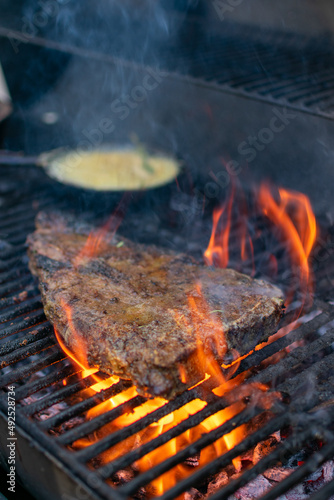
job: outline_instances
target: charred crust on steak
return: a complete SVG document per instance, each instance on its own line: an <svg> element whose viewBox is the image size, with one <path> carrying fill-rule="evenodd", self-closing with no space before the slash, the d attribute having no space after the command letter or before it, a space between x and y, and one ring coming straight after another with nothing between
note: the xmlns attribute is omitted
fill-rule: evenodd
<svg viewBox="0 0 334 500"><path fill-rule="evenodd" d="M67 346L75 353L79 336L86 348L89 365L109 374L115 374L134 383L140 394L151 397L160 396L170 400L205 377L198 363L198 336L204 352L214 356L221 363L234 349L243 356L275 332L283 311L283 297L279 288L260 280L256 280L230 269L214 269L195 262L193 258L150 246L135 243L106 232L105 239L94 258L84 258L79 264L76 259L94 228L67 214L41 212L37 218L35 232L28 237L29 266L33 274L38 277L45 314L58 331ZM189 297L201 300L196 284L200 283L205 313L197 326L189 306ZM221 332L219 339L213 337L212 324L213 319ZM72 318L70 324L62 303L66 303L71 308ZM122 240L122 246L116 246ZM181 370L186 378L181 377Z"/></svg>

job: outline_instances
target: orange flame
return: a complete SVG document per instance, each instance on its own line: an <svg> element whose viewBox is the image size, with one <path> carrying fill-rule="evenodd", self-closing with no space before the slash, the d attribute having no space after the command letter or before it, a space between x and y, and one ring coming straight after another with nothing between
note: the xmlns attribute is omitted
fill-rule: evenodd
<svg viewBox="0 0 334 500"><path fill-rule="evenodd" d="M104 245L111 241L119 227L121 223L124 210L127 199L126 195L124 195L114 212L103 226L97 230L90 233L83 247L79 253L75 258L73 262L75 267L81 265L85 260L89 260L98 255L101 250L103 249Z"/></svg>
<svg viewBox="0 0 334 500"><path fill-rule="evenodd" d="M231 215L235 191L234 184L233 186L230 195L226 203L220 208L215 210L213 214L213 229L208 247L204 254L204 258L209 265L216 265L219 267L226 268L229 261L229 240L231 225ZM218 227L222 219L223 215L225 215L224 223L221 231L218 231Z"/></svg>
<svg viewBox="0 0 334 500"><path fill-rule="evenodd" d="M304 194L280 188L278 191L280 200L276 200L267 184L262 184L256 194L257 200L257 206L259 210L256 215L263 214L271 221L273 233L281 240L290 257L291 267L292 285L286 295L286 307L291 303L296 291L302 295L302 304L299 314L305 305L310 305L313 291L312 273L309 264L309 258L317 236L316 220L309 199ZM245 201L242 192L238 192L238 200L235 202L235 188L233 184L227 202L223 206L214 210L213 217L213 226L210 240L207 248L204 253L204 259L207 264L225 268L229 264L231 240L231 223L233 216L232 205L237 205L236 211L238 218L235 226L240 248L240 261L252 260L254 272L254 246L246 225L246 217L244 213ZM277 274L278 266L276 257L271 254L268 258L268 268L272 275Z"/></svg>
<svg viewBox="0 0 334 500"><path fill-rule="evenodd" d="M63 351L82 369L82 378L85 378L91 375L99 383L92 386L91 388L97 392L103 389L108 388L119 381L118 377L113 376L105 380L102 379L95 374L98 372L98 368L90 368L87 358L87 348L84 343L74 324L72 313L72 308L61 298L61 305L66 314L67 320L71 334L71 341L72 347L75 352L75 354L66 346L56 327L54 327L55 334L58 342Z"/></svg>
<svg viewBox="0 0 334 500"><path fill-rule="evenodd" d="M315 242L317 231L316 220L309 200L304 194L279 188L279 201L275 200L268 185L264 184L259 188L258 201L263 212L272 222L279 232L282 239L286 245L293 267L291 272L299 277L299 285L303 298L303 305L311 300L311 295L313 291L313 282L309 262L309 257ZM293 295L293 287L287 299L287 305L292 301Z"/></svg>
<svg viewBox="0 0 334 500"><path fill-rule="evenodd" d="M208 247L204 253L204 259L207 264L222 268L226 268L230 260L230 241L233 237L237 237L240 242L240 260L243 262L250 260L252 261L253 273L255 272L254 261L254 252L253 243L248 230L247 223L248 216L246 200L240 188L236 189L235 181L234 181L226 203L221 207L214 209L213 216L213 227ZM237 216L236 220L233 219L233 210L235 203L238 207ZM234 231L233 236L231 230L232 226Z"/></svg>

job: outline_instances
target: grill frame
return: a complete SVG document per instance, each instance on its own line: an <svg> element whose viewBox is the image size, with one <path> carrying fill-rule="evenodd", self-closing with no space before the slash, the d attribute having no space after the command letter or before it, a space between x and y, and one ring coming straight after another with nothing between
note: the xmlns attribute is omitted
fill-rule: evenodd
<svg viewBox="0 0 334 500"><path fill-rule="evenodd" d="M4 271L0 277L2 292L5 297L4 310L0 312L0 339L9 338L9 342L1 346L2 367L38 354L38 359L1 376L0 383L2 388L51 365L53 369L42 378L30 381L16 388L17 402L16 414L17 422L18 449L22 449L22 462L17 469L21 478L39 498L60 498L53 493L60 476L65 487L64 494L77 495L77 488L82 488L89 498L122 500L160 473L195 453L205 445L216 440L222 432L226 434L242 423L247 422L262 410L249 404L243 412L201 438L199 448L191 446L146 472L141 474L125 486L114 489L103 480L116 470L116 465L105 466L92 473L85 464L88 460L110 446L111 438L107 437L88 448L75 452L64 447L79 437L99 428L125 409L141 403L146 400L140 396L121 406L65 432L55 437L46 432L80 414L96 404L109 398L119 389L128 387L128 382L121 382L115 387L102 391L79 402L44 421L36 421L35 414L75 394L81 389L94 384L95 380L91 376L83 381L77 380L78 369L64 363L66 356L59 347L48 322L43 317L38 291L32 278L27 286L25 273L19 275L27 265L23 232L28 233L30 226L21 223L29 220L28 207L32 207L29 215L33 219L40 206L53 206L56 200L50 196L49 181L45 179L38 194L28 184L22 210L8 207L11 223L4 216L0 221L0 230L11 227L7 240L13 245L0 250L0 260ZM303 364L309 356L309 349L314 346L314 352L321 352L330 359L334 359L333 348L328 345L333 336L333 327L322 336L314 336L314 331L334 320L334 306L317 298L313 310L318 309L324 311L272 344L244 359L235 375L248 370L251 381L266 383L275 380L275 389L291 392L299 390L305 376ZM311 402L306 390L290 403L283 403L274 409L275 418L255 432L254 444L283 426L290 424L299 431L322 437L324 441L334 441L334 434L314 420L312 411L316 406L327 402L334 393L329 389L326 393L321 384L321 374L328 369L320 358L306 368L319 382L319 391L315 388L316 396ZM145 426L195 398L207 399L212 381L208 380L140 420L112 435L116 443ZM207 416L218 410L231 405L231 400L212 395L208 405L203 410L156 439L132 452L131 461L137 459L142 451L150 451L154 445L159 446L166 440L199 423L203 415ZM253 443L252 439L246 439L231 451L195 472L191 477L179 483L160 497L165 500L172 499L194 483L194 477L199 480L219 470ZM50 475L43 486L43 491L36 487L27 473L26 452L33 449L37 464L47 468ZM257 470L262 470L274 458L270 455L255 466L211 498L226 498L253 477ZM261 369L260 362L302 338L309 339L312 344L299 348L299 356L294 358L295 351L277 364ZM20 405L18 401L61 381L66 374L73 378L73 382L64 387L59 387L42 399L25 406ZM6 392L0 395L1 436L6 436ZM6 270L6 264L13 266L13 259L21 265L18 278ZM291 485L291 478L279 483L278 491L286 491ZM299 474L306 477L315 462L311 460ZM326 449L317 459L324 462L333 449ZM297 372L289 378L293 359L297 364ZM299 419L309 412L304 431ZM27 291L28 295L16 303L18 294ZM266 500L277 498L276 493L268 492ZM32 203L37 195L40 205L33 208ZM118 460L118 467L123 467L126 463L124 458ZM22 338L15 338L15 330L21 331ZM328 414L331 419L334 415L333 408L329 407ZM18 226L13 225L18 214ZM234 398L238 398L238 391L234 391Z"/></svg>

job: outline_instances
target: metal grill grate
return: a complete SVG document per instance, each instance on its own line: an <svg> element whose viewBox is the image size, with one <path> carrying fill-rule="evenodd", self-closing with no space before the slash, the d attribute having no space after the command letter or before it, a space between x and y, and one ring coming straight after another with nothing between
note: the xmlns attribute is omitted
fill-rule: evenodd
<svg viewBox="0 0 334 500"><path fill-rule="evenodd" d="M0 250L0 291L1 295L0 330L1 387L0 406L3 418L7 410L6 386L16 384L16 412L17 434L25 433L48 454L47 460L54 459L60 462L68 475L73 476L91 492L93 498L114 499L139 498L141 489L177 465L198 454L207 446L236 428L265 413L252 394L248 396L246 408L212 431L205 434L169 458L132 478L128 483L117 487L109 482L109 478L170 440L193 428L207 418L244 397L242 386L221 397L216 396L209 390L214 387L211 378L137 421L102 438L83 449L77 450L70 447L75 441L92 434L121 415L143 404L146 400L140 395L90 420L80 418L90 409L127 389L130 383L122 381L94 395L88 395L83 391L96 383L93 377L79 378L80 370L72 366L58 345L51 326L45 319L36 284L29 272L24 243L27 233L32 229L35 215L39 208L62 203L50 193L48 182L32 190L28 181L19 201L11 202L10 195L5 203L6 213L0 220L0 232L3 238ZM323 446L306 458L304 463L263 497L267 500L278 498L300 482L327 460L334 457L333 405L334 381L330 376L334 358L334 306L317 298L310 318L282 338L245 358L234 376L246 373L248 382L262 382L287 395L284 401L274 404L270 421L249 434L242 442L203 467L195 468L193 473L166 491L160 498L171 499L198 485L230 464L232 460L281 429L290 427L291 433L273 451L213 495L212 499L227 498L267 469L299 451L313 440L322 440ZM200 399L208 402L204 408L176 426L134 449L103 465L91 462L102 453L140 431L194 399ZM266 360L302 339L304 343L284 355L278 363L267 366ZM312 497L316 499L327 492L334 492L330 483ZM20 184L19 172L13 167L13 180ZM311 398L306 380L312 380L314 385ZM287 324L293 315L291 310L286 316ZM1 173L1 179L8 179L9 175ZM328 261L325 268L330 275Z"/></svg>
<svg viewBox="0 0 334 500"><path fill-rule="evenodd" d="M168 72L170 77L191 79L192 83L208 86L224 92L230 92L287 106L310 113L333 118L334 109L334 41L328 33L317 37L307 37L302 35L226 23L214 31L208 33L200 22L188 21L183 27L171 32L168 44L158 39L152 39L151 48L143 53L141 44L126 43L115 35L113 39L105 39L105 33L96 33L90 41L73 39L68 34L68 39L55 39L55 34L46 38L30 36L28 43L106 62L112 62L119 66L142 67L149 66L156 67L158 60L160 68ZM0 37L27 42L20 32L0 25Z"/></svg>
<svg viewBox="0 0 334 500"><path fill-rule="evenodd" d="M194 41L185 40L182 49L175 47L171 54L166 53L162 63L165 69L193 77L203 82L209 82L217 87L274 102L280 101L289 106L327 116L333 116L334 96L334 74L332 69L334 58L334 44L330 37L322 37L313 39L293 34L260 30L256 31L252 28L242 27L232 29L224 25L224 35L215 35Z"/></svg>

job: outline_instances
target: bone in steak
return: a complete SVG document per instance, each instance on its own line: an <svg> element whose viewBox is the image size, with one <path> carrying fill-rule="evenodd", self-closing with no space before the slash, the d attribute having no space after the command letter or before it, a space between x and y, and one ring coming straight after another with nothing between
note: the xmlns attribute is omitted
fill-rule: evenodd
<svg viewBox="0 0 334 500"><path fill-rule="evenodd" d="M96 245L93 257L81 253L92 228L68 215L39 213L36 221L37 229L28 238L31 271L38 277L45 313L72 352L78 352L78 340L85 346L89 365L109 374L115 374L124 379L131 379L140 394L170 399L201 380L204 375L203 356L222 362L227 353L234 349L241 355L246 354L260 342L265 341L275 331L283 311L283 299L281 291L271 284L248 277L230 269L215 269L196 263L191 257L152 246L133 243L120 236L106 232Z"/></svg>

